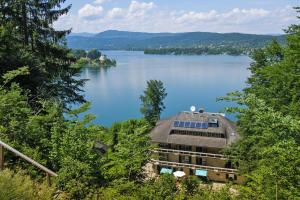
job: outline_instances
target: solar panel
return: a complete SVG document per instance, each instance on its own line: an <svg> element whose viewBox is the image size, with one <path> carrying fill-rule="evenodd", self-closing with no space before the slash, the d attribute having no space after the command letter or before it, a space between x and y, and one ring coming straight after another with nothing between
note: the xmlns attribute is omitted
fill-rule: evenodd
<svg viewBox="0 0 300 200"><path fill-rule="evenodd" d="M195 128L201 128L201 124L203 124L199 122L197 123L196 124Z"/></svg>
<svg viewBox="0 0 300 200"><path fill-rule="evenodd" d="M184 123L185 122L181 121L180 120L179 127L184 127Z"/></svg>
<svg viewBox="0 0 300 200"><path fill-rule="evenodd" d="M174 121L174 127L178 127L179 125L179 121Z"/></svg>
<svg viewBox="0 0 300 200"><path fill-rule="evenodd" d="M186 121L188 122L185 122L184 126L185 128L189 128L191 123L192 122Z"/></svg>
<svg viewBox="0 0 300 200"><path fill-rule="evenodd" d="M202 127L203 129L207 129L208 127L208 123L202 123Z"/></svg>
<svg viewBox="0 0 300 200"><path fill-rule="evenodd" d="M173 126L176 127L192 128L201 129L207 129L209 126L210 125L206 122L201 122L185 121L179 121L175 120Z"/></svg>
<svg viewBox="0 0 300 200"><path fill-rule="evenodd" d="M196 123L195 122L191 122L190 124L190 128L195 128Z"/></svg>

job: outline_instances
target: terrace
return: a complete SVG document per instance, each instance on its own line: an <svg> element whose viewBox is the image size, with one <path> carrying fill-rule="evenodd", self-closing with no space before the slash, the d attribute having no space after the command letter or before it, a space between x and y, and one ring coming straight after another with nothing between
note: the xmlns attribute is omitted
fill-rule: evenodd
<svg viewBox="0 0 300 200"><path fill-rule="evenodd" d="M155 165L167 166L172 167L182 167L180 168L186 167L192 169L201 169L208 170L216 172L234 173L235 175L238 172L237 169L225 168L209 166L200 165L184 163L174 162L151 159L151 162Z"/></svg>
<svg viewBox="0 0 300 200"><path fill-rule="evenodd" d="M186 151L182 150L168 149L159 148L155 148L152 152L157 153L171 153L185 155L189 156L204 157L218 158L219 159L226 160L229 159L224 156L225 155L220 154L206 153L202 152Z"/></svg>

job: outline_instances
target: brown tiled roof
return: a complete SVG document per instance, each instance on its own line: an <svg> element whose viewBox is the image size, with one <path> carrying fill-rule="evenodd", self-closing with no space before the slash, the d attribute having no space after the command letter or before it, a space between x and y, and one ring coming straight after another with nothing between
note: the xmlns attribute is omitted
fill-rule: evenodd
<svg viewBox="0 0 300 200"><path fill-rule="evenodd" d="M230 144L236 140L237 140L239 136L236 132L236 128L234 124L226 118L218 114L206 113L200 113L182 112L168 119L159 121L154 129L150 132L150 136L153 142L166 143L196 146L206 147L223 148ZM175 120L182 121L188 121L207 122L211 118L217 119L220 127L210 127L206 129L198 129L179 127L174 127L173 124ZM200 132L224 134L225 136L224 138L210 137L198 136L192 135L170 134L172 130L198 131Z"/></svg>

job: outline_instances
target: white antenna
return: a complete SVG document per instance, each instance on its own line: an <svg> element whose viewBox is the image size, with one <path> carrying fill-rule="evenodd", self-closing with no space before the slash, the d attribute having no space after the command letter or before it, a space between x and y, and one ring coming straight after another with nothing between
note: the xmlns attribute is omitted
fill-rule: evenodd
<svg viewBox="0 0 300 200"><path fill-rule="evenodd" d="M196 108L195 106L191 106L190 108L191 112L195 112Z"/></svg>

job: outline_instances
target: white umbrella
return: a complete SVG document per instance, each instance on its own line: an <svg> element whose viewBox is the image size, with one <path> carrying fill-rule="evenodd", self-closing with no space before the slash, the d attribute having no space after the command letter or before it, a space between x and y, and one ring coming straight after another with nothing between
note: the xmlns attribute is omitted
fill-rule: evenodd
<svg viewBox="0 0 300 200"><path fill-rule="evenodd" d="M177 171L172 174L176 177L180 177L178 178L182 177L186 175L185 172L181 171Z"/></svg>

